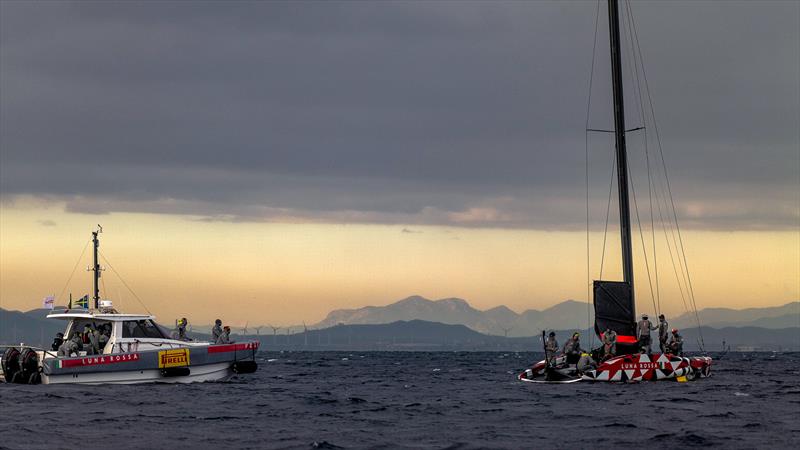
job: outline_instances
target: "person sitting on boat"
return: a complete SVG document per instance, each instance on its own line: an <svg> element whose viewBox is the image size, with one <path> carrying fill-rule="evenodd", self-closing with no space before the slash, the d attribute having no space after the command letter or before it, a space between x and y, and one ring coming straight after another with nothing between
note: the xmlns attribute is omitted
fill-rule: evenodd
<svg viewBox="0 0 800 450"><path fill-rule="evenodd" d="M570 339L567 340L563 348L563 352L566 357L568 363L573 363L577 362L580 357L582 350L580 346L579 338L580 334L577 332L575 332Z"/></svg>
<svg viewBox="0 0 800 450"><path fill-rule="evenodd" d="M212 332L211 341L214 343L218 343L220 337L223 331L222 328L222 322L220 319L216 319L214 327L212 328Z"/></svg>
<svg viewBox="0 0 800 450"><path fill-rule="evenodd" d="M555 332L551 331L549 334L547 339L545 343L545 348L547 355L546 355L549 362L552 364L560 348L557 340Z"/></svg>
<svg viewBox="0 0 800 450"><path fill-rule="evenodd" d="M90 338L92 333L92 329L91 325L87 324L84 327L83 331L81 334L83 344L90 344L91 342Z"/></svg>
<svg viewBox="0 0 800 450"><path fill-rule="evenodd" d="M579 374L582 374L590 370L596 369L597 365L596 361L586 352L582 352L579 360L578 360L576 368Z"/></svg>
<svg viewBox="0 0 800 450"><path fill-rule="evenodd" d="M71 339L64 342L58 351L58 356L64 356L68 357L74 354L77 356L79 352L83 350L83 342L82 337L80 332L76 331L73 335Z"/></svg>
<svg viewBox="0 0 800 450"><path fill-rule="evenodd" d="M668 344L668 350L674 355L683 356L683 337L679 334L678 329L672 329L672 335Z"/></svg>
<svg viewBox="0 0 800 450"><path fill-rule="evenodd" d="M223 329L222 333L219 337L218 341L216 342L219 344L228 344L233 343L230 338L230 334L231 330L229 326L224 326Z"/></svg>
<svg viewBox="0 0 800 450"><path fill-rule="evenodd" d="M659 317L658 329L660 349L663 354L667 351L667 345L669 337L669 327L668 323L665 318L664 314L660 314Z"/></svg>
<svg viewBox="0 0 800 450"><path fill-rule="evenodd" d="M604 353L603 360L608 359L616 355L616 349L617 333L609 328L608 327L602 335Z"/></svg>
<svg viewBox="0 0 800 450"><path fill-rule="evenodd" d="M58 351L61 346L64 342L64 334L59 332L54 339L53 344L52 342L51 349L54 351Z"/></svg>
<svg viewBox="0 0 800 450"><path fill-rule="evenodd" d="M651 336L650 334L651 330L656 330L657 326L653 325L649 320L647 314L642 314L641 319L637 324L637 337L639 344L641 353L651 354Z"/></svg>

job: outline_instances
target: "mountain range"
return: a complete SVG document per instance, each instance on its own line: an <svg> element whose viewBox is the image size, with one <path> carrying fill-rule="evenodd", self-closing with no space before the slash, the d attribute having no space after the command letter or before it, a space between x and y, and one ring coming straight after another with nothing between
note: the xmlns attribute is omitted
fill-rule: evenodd
<svg viewBox="0 0 800 450"><path fill-rule="evenodd" d="M415 295L385 306L370 306L354 309L342 309L331 311L324 320L314 325L313 328L326 328L340 324L346 325L363 324L381 324L399 321L422 320L451 324L459 324L484 334L516 337L536 335L543 329L565 330L570 329L583 329L594 320L592 308L584 302L568 300L543 310L528 309L519 314L503 305L483 311L476 309L463 299L451 298L431 300ZM782 306L737 310L725 308L712 308L700 310L698 315L703 326L719 328L728 327L758 327L772 329L800 327L800 302L793 302ZM673 319L668 318L672 326L680 328L696 327L697 321L693 313L685 313Z"/></svg>

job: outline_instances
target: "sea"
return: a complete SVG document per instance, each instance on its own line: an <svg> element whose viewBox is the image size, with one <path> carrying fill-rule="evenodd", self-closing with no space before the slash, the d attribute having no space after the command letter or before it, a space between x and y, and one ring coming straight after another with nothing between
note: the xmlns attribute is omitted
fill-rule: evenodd
<svg viewBox="0 0 800 450"><path fill-rule="evenodd" d="M353 448L376 449L590 448L714 446L732 448L798 448L800 444L800 353L729 353L714 362L712 377L685 383L674 382L539 384L519 382L516 374L543 356L535 353L471 352L260 352L258 372L223 383L78 386L35 386L0 384L0 449L124 449Z"/></svg>

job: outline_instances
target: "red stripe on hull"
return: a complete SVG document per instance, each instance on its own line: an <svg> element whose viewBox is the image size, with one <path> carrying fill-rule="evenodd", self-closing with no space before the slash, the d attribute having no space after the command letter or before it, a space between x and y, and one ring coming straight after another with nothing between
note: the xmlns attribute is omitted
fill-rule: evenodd
<svg viewBox="0 0 800 450"><path fill-rule="evenodd" d="M231 344L213 345L208 347L208 353L217 353L237 351L250 350L257 350L259 346L259 342L255 341L254 342L240 343Z"/></svg>

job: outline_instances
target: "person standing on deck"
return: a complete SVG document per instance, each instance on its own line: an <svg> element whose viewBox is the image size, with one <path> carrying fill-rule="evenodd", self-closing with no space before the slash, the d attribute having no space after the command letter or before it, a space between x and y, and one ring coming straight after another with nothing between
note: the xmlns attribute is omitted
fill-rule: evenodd
<svg viewBox="0 0 800 450"><path fill-rule="evenodd" d="M603 342L604 353L603 360L616 356L616 347L617 333L609 328L607 328L603 334L602 338Z"/></svg>
<svg viewBox="0 0 800 450"><path fill-rule="evenodd" d="M220 319L216 319L215 324L212 330L211 342L215 344L219 343L219 339L223 332L222 326L222 322Z"/></svg>
<svg viewBox="0 0 800 450"><path fill-rule="evenodd" d="M664 314L660 314L659 317L658 329L660 350L664 354L668 349L667 343L669 339L669 327L668 323L665 318Z"/></svg>
<svg viewBox="0 0 800 450"><path fill-rule="evenodd" d="M656 330L658 327L652 324L648 319L648 314L642 314L641 319L637 324L637 339L639 343L640 349L640 353L644 353L651 354L651 336L650 334L651 330Z"/></svg>
<svg viewBox="0 0 800 450"><path fill-rule="evenodd" d="M559 350L559 345L557 339L556 341L556 336L555 332L551 331L545 343L545 349L547 354L546 357L549 363L552 364Z"/></svg>

